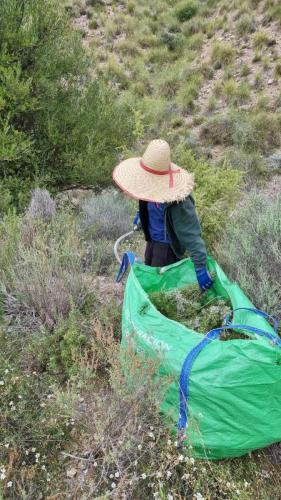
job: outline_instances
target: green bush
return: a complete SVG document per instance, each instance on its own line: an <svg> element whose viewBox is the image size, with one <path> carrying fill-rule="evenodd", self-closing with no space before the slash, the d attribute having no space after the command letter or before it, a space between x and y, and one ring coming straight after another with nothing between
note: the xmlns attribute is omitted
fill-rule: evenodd
<svg viewBox="0 0 281 500"><path fill-rule="evenodd" d="M198 4L191 0L185 0L178 5L175 12L176 16L180 22L184 22L187 21L197 14L198 8Z"/></svg>
<svg viewBox="0 0 281 500"><path fill-rule="evenodd" d="M211 59L216 68L220 68L220 67L229 65L233 62L235 54L235 52L234 48L230 43L224 42L215 42L213 45L212 50Z"/></svg>
<svg viewBox="0 0 281 500"><path fill-rule="evenodd" d="M226 165L219 167L209 165L204 159L196 160L192 153L185 145L179 145L175 152L175 160L180 166L185 168L189 171L194 172L195 176L196 187L194 195L202 227L204 237L210 249L215 248L219 241L223 230L228 220L228 216L239 199L240 189L242 182L242 173Z"/></svg>
<svg viewBox="0 0 281 500"><path fill-rule="evenodd" d="M243 112L230 112L210 118L203 126L201 132L201 137L211 144L234 145L248 152L259 152L264 153L271 149L278 147L281 143L280 120L279 115L261 110L261 111L251 113Z"/></svg>
<svg viewBox="0 0 281 500"><path fill-rule="evenodd" d="M237 31L240 36L244 36L254 32L256 28L256 23L254 15L247 13L246 13L242 15L237 24Z"/></svg>
<svg viewBox="0 0 281 500"><path fill-rule="evenodd" d="M270 200L260 193L253 191L247 198L246 204L238 209L230 222L218 247L218 258L220 263L231 278L238 282L245 292L257 307L280 317L281 313L281 256L280 252L281 232L281 199L280 195L274 200Z"/></svg>
<svg viewBox="0 0 281 500"><path fill-rule="evenodd" d="M269 172L265 162L264 158L259 152L248 153L238 148L236 149L234 148L227 151L225 158L230 164L233 168L241 170L241 172L246 171L248 177L250 181L254 181L258 175L264 175Z"/></svg>
<svg viewBox="0 0 281 500"><path fill-rule="evenodd" d="M101 83L93 80L89 73L90 61L81 43L80 35L71 26L69 20L64 12L54 0L28 0L21 2L14 0L3 0L0 4L0 77L1 81L0 98L0 174L4 184L19 207L25 203L20 199L23 184L23 191L26 203L27 199L25 186L33 187L40 182L52 186L74 183L81 184L109 184L111 177L111 168L117 158L120 147L132 139L133 119L131 111L124 103L120 104L112 92Z"/></svg>

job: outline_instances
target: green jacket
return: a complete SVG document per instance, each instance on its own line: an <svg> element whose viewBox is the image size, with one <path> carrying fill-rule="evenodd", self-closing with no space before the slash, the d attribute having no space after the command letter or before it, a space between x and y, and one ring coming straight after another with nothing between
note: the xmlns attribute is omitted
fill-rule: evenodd
<svg viewBox="0 0 281 500"><path fill-rule="evenodd" d="M190 194L184 201L167 204L165 212L165 220L166 228L170 241L171 246L175 254L178 258L182 258L187 250L190 255L196 269L206 265L206 258L207 254L205 244L201 236L201 230L200 225L196 211L194 200ZM148 225L148 217L147 202L143 201L140 201L139 206L140 218L146 241L151 241Z"/></svg>

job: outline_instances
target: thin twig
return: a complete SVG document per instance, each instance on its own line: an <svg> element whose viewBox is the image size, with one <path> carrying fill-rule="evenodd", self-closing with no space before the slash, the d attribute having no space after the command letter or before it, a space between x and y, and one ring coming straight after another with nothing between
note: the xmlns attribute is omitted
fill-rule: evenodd
<svg viewBox="0 0 281 500"><path fill-rule="evenodd" d="M63 452L61 452L62 455L66 457L71 458L78 460L90 462L94 461L93 460L92 458L87 458L79 456L74 455L69 453Z"/></svg>

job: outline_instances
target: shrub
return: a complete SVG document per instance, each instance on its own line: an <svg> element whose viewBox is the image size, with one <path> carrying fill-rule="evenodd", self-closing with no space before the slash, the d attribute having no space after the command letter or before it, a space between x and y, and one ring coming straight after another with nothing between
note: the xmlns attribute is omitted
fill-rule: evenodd
<svg viewBox="0 0 281 500"><path fill-rule="evenodd" d="M47 190L43 189L36 188L33 192L30 204L26 212L27 216L34 217L39 217L47 221L56 215L56 202L52 198L50 194Z"/></svg>
<svg viewBox="0 0 281 500"><path fill-rule="evenodd" d="M281 77L281 62L279 62L275 65L274 72L275 78L277 78Z"/></svg>
<svg viewBox="0 0 281 500"><path fill-rule="evenodd" d="M256 151L265 152L269 149L280 146L281 138L279 118L276 114L264 111L260 111L256 113L232 112L210 118L208 122L203 125L200 136L210 143L217 144L236 145L246 151L251 152Z"/></svg>
<svg viewBox="0 0 281 500"><path fill-rule="evenodd" d="M88 199L81 205L81 225L88 235L92 235L96 239L103 238L111 240L117 239L121 235L129 231L132 223L130 215L131 211L131 205L128 200L123 194L119 194L117 191L109 190Z"/></svg>
<svg viewBox="0 0 281 500"><path fill-rule="evenodd" d="M180 88L177 94L177 102L180 107L182 111L187 112L194 108L194 101L197 97L199 92L202 81L202 77L199 73L195 73L189 77L187 82Z"/></svg>
<svg viewBox="0 0 281 500"><path fill-rule="evenodd" d="M226 165L219 167L209 165L204 159L196 160L190 150L181 144L175 151L176 162L183 167L185 167L190 171L194 172L196 184L195 198L203 231L203 235L210 248L214 248L219 240L222 231L228 219L228 215L233 208L239 197L240 188L242 181L242 177L240 172Z"/></svg>
<svg viewBox="0 0 281 500"><path fill-rule="evenodd" d="M201 33L195 33L195 34L189 37L187 41L187 48L191 50L200 50L202 47L204 39L204 35Z"/></svg>
<svg viewBox="0 0 281 500"><path fill-rule="evenodd" d="M230 149L226 154L226 159L230 164L233 168L238 169L242 171L246 171L250 182L252 182L256 180L257 175L265 175L268 171L264 158L259 152L248 153L239 149Z"/></svg>
<svg viewBox="0 0 281 500"><path fill-rule="evenodd" d="M281 6L279 2L276 2L276 4L268 7L265 12L265 16L268 21L273 21L275 20L281 24Z"/></svg>
<svg viewBox="0 0 281 500"><path fill-rule="evenodd" d="M280 317L281 313L281 260L280 253L281 231L281 199L279 195L275 200L271 200L254 190L248 195L246 204L238 209L233 216L231 222L225 232L224 237L218 247L218 257L221 264L230 277L237 281L245 292L257 307Z"/></svg>
<svg viewBox="0 0 281 500"><path fill-rule="evenodd" d="M111 275L115 269L116 272L117 266L113 249L113 242L105 238L100 238L98 239L94 239L88 242L87 249L87 258L86 256L87 267L91 269L94 273L104 275Z"/></svg>
<svg viewBox="0 0 281 500"><path fill-rule="evenodd" d="M255 34L253 38L253 44L254 48L259 49L260 49L264 46L269 44L270 43L270 39L267 33L263 31L260 31Z"/></svg>
<svg viewBox="0 0 281 500"><path fill-rule="evenodd" d="M161 39L163 43L167 46L169 50L174 51L180 49L183 45L184 39L181 33L177 33L171 32L164 30L161 34Z"/></svg>
<svg viewBox="0 0 281 500"><path fill-rule="evenodd" d="M12 197L10 192L0 181L0 216L7 212L10 207L11 207Z"/></svg>
<svg viewBox="0 0 281 500"><path fill-rule="evenodd" d="M24 323L28 329L37 329L41 323L51 330L61 317L67 317L73 307L82 307L88 292L83 272L83 258L85 249L79 239L77 230L72 216L62 211L48 223L40 218L25 217L23 221L12 214L4 218L0 226L0 237L3 241L0 250L0 269L1 289L5 313L12 318L18 321L22 330ZM19 323L22 318L23 324Z"/></svg>
<svg viewBox="0 0 281 500"><path fill-rule="evenodd" d="M84 455L90 444L89 467L88 474L84 477L82 486L80 472L70 488L75 489L79 496L85 494L96 497L103 496L107 491L114 490L115 499L125 497L138 498L145 485L148 495L154 490L147 484L151 481L147 475L147 463L152 467L154 476L159 469L156 465L157 455L157 446L163 439L167 442L168 431L161 425L158 411L159 401L167 385L165 378L161 378L161 385L153 377L158 365L157 361L148 360L140 354L136 355L130 346L120 359L114 354L117 348L116 343L106 341L107 332L104 332L100 340L105 348L105 359L110 359L110 381L108 385L96 390L94 394L88 389L86 395L86 399L90 398L91 402L87 407L87 412L83 414L77 407L76 419L84 430L78 445L80 450L79 455ZM177 454L171 445L168 449ZM93 345L94 351L98 345ZM126 373L126 379L124 375L124 366ZM98 356L101 350L99 345Z"/></svg>
<svg viewBox="0 0 281 500"><path fill-rule="evenodd" d="M242 15L237 24L237 31L240 36L244 36L255 31L256 27L256 24L254 15L247 13L246 13Z"/></svg>
<svg viewBox="0 0 281 500"><path fill-rule="evenodd" d="M197 14L198 8L198 7L197 3L196 3L191 0L185 0L178 5L175 12L176 16L180 22L184 22L187 21Z"/></svg>
<svg viewBox="0 0 281 500"><path fill-rule="evenodd" d="M190 37L188 36L193 35L196 33L204 31L206 28L204 19L198 16L195 17L185 22L182 26L182 31L185 36Z"/></svg>
<svg viewBox="0 0 281 500"><path fill-rule="evenodd" d="M235 51L233 47L230 43L216 42L213 45L212 50L211 59L214 65L218 68L222 66L226 66L232 63L234 59L235 53Z"/></svg>
<svg viewBox="0 0 281 500"><path fill-rule="evenodd" d="M249 115L242 115L242 120L239 120L239 115L237 118L233 138L234 143L248 151L256 151L265 152L273 148L278 147L281 143L280 121L277 114L263 111Z"/></svg>
<svg viewBox="0 0 281 500"><path fill-rule="evenodd" d="M72 408L67 396L58 391L57 384L57 377L44 373L40 373L29 367L29 370L23 370L17 339L8 334L0 333L0 369L1 393L0 440L1 444L0 455L0 468L1 472L0 487L0 497L5 498L40 497L43 493L48 496L59 492L63 486L63 472L64 465L60 454L71 441L71 433L74 423L72 419Z"/></svg>
<svg viewBox="0 0 281 500"><path fill-rule="evenodd" d="M131 112L124 102L121 107L112 92L99 82L93 80L89 73L90 61L82 45L78 32L72 29L64 10L52 0L28 0L21 2L14 0L3 0L0 4L0 23L1 41L0 52L1 104L0 139L0 174L6 184L12 183L11 179L18 181L18 185L13 181L10 192L13 199L20 206L19 193L27 182L31 188L39 182L54 186L73 183L95 184L100 182L106 184L110 178L110 165L116 160L119 148L126 142L130 141L133 121ZM98 171L93 165L99 165Z"/></svg>
<svg viewBox="0 0 281 500"><path fill-rule="evenodd" d="M244 63L241 69L241 76L245 77L249 75L251 71L249 66L245 63L245 65Z"/></svg>
<svg viewBox="0 0 281 500"><path fill-rule="evenodd" d="M201 137L209 143L214 145L219 144L231 144L232 142L233 131L234 123L233 117L228 113L223 113L225 114L215 116L210 118L203 126L201 130Z"/></svg>

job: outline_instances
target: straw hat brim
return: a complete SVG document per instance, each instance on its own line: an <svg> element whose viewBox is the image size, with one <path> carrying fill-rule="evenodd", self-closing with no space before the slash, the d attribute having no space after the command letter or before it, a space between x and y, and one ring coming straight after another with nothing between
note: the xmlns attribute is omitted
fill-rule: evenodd
<svg viewBox="0 0 281 500"><path fill-rule="evenodd" d="M172 170L180 170L173 175L173 186L170 188L170 175L157 175L144 170L140 165L141 157L126 159L116 166L113 172L113 179L120 189L125 192L134 199L161 203L168 202L180 201L186 198L192 191L194 187L194 179L193 174L189 173L175 164L171 163Z"/></svg>

